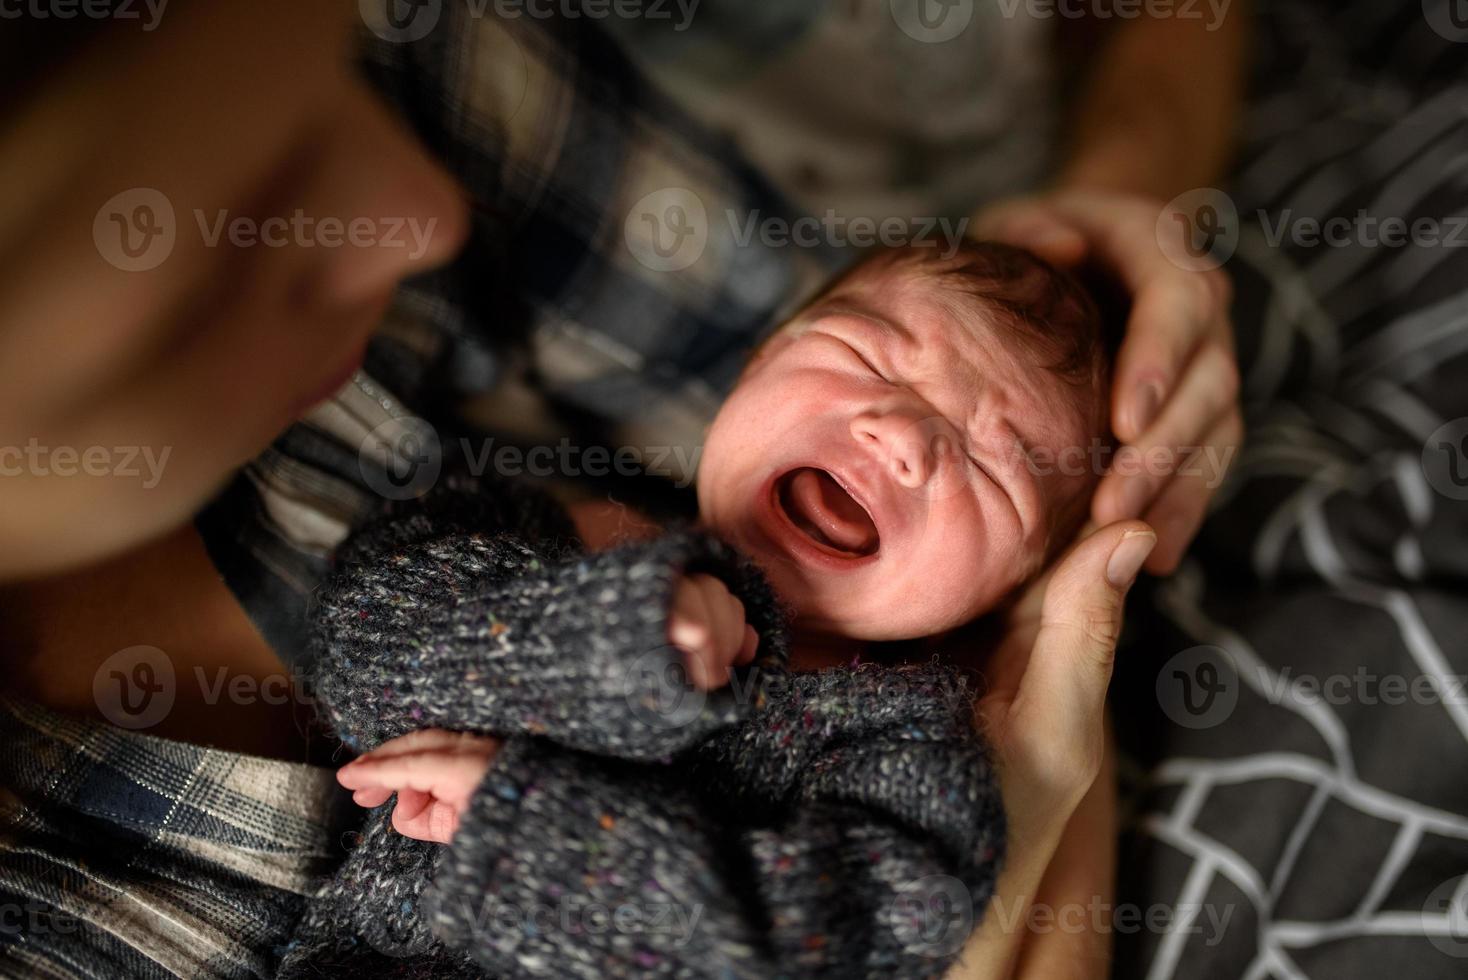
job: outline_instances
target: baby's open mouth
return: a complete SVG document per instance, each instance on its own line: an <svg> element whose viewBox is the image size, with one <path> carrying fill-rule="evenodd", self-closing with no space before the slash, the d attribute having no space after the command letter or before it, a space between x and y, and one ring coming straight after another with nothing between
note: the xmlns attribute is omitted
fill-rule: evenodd
<svg viewBox="0 0 1468 980"><path fill-rule="evenodd" d="M826 471L810 467L800 467L780 477L776 485L776 500L795 527L819 544L849 557L863 557L876 553L879 543L878 531L869 513Z"/></svg>

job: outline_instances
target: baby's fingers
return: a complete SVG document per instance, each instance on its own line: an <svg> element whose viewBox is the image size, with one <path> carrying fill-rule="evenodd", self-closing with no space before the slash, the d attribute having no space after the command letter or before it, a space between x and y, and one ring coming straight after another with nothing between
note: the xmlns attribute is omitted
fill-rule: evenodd
<svg viewBox="0 0 1468 980"><path fill-rule="evenodd" d="M440 802L432 801L410 816L402 816L402 809L394 809L393 828L405 836L420 840L449 844L461 820L457 809Z"/></svg>
<svg viewBox="0 0 1468 980"><path fill-rule="evenodd" d="M487 770L494 753L493 747L479 752L430 752L400 755L379 759L369 756L358 760L338 771L338 781L345 787L352 790L385 789L401 793L406 790L428 793L439 799L452 804L465 804Z"/></svg>
<svg viewBox="0 0 1468 980"><path fill-rule="evenodd" d="M393 790L382 787L374 787L356 790L353 794L353 800L356 805L370 809L381 805L393 796Z"/></svg>

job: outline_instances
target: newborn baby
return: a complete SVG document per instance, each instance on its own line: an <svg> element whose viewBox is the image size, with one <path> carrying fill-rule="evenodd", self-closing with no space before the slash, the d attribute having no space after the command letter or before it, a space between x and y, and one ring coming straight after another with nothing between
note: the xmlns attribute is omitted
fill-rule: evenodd
<svg viewBox="0 0 1468 980"><path fill-rule="evenodd" d="M1081 528L1099 473L1076 464L1079 453L1106 437L1108 360L1097 306L1078 282L1022 249L968 240L949 258L928 247L880 251L841 277L758 348L709 430L697 477L701 523L757 562L794 619L793 665L811 667L854 659L863 641L916 639L941 634L987 613L1029 579ZM739 602L717 578L694 574L679 584L669 625L669 641L684 651L690 681L707 690L727 683L729 667L750 663L759 644ZM400 816L401 830L445 841L483 771L461 763L442 772L441 797L416 794ZM377 806L402 786L383 783L366 757L342 771L342 779L364 805ZM583 538L600 536L582 520Z"/></svg>
<svg viewBox="0 0 1468 980"><path fill-rule="evenodd" d="M941 971L946 958L903 939L897 910L908 882L956 876L982 910L1003 848L997 784L972 723L972 693L939 665L810 671L773 687L787 660L797 671L851 661L865 642L936 637L985 613L1033 576L1080 528L1097 475L1053 460L1104 437L1107 361L1097 308L1076 281L1017 248L969 242L948 259L921 247L882 252L850 270L758 349L710 428L697 480L702 527L600 551L606 533L583 513L572 527L543 496L475 487L450 509L435 501L362 533L342 551L340 576L323 591L317 695L345 742L366 753L338 774L359 804L377 808L397 794L390 826L416 840L452 843L452 858L425 856L406 896L388 891L392 912L363 912L385 899L380 862L396 861L384 811L325 897L298 948L314 949L341 932L335 915L369 936L387 919L414 919L427 880L454 897L540 888L515 900L531 904L564 879L616 889L657 863L657 892L726 917L704 926L708 945L671 951L650 940L636 949L677 973L691 962L734 964L732 976L780 971L923 975ZM472 937L474 914L439 901L432 931L481 967L513 974L559 955L553 936ZM647 724L647 709L667 696L660 674L678 658L706 698L693 714ZM580 970L597 940L580 933L557 970ZM553 798L527 818L529 786ZM603 843L564 848L589 828ZM758 655L752 682L730 685ZM614 943L601 952L614 959L634 954Z"/></svg>

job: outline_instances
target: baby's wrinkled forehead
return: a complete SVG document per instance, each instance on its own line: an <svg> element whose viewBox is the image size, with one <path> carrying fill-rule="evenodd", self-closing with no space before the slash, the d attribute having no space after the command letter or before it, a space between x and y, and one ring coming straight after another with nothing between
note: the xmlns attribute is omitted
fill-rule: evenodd
<svg viewBox="0 0 1468 980"><path fill-rule="evenodd" d="M1021 351L1033 365L1054 373L1077 386L1095 390L1103 385L1109 372L1100 315L1088 292L1072 277L1025 250L997 243L966 241L950 253L918 246L883 250L862 261L833 283L823 297L828 302L846 295L873 296L936 306L948 311L951 323L990 328L993 338L1009 350Z"/></svg>

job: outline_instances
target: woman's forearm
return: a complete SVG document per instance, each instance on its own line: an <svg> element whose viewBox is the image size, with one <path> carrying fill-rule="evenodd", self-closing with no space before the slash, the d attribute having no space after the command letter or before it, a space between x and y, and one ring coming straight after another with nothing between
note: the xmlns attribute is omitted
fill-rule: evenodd
<svg viewBox="0 0 1468 980"><path fill-rule="evenodd" d="M1110 911L1115 883L1116 805L1115 749L1108 730L1103 766L1091 788L1058 835L1044 827L1028 839L1014 839L1011 844L1012 861L1003 869L980 928L969 938L959 960L947 975L947 980L1055 980L1105 977L1110 969L1111 921L1096 918ZM1012 834L1022 834L1022 828L1012 828Z"/></svg>
<svg viewBox="0 0 1468 980"><path fill-rule="evenodd" d="M1106 752L1100 774L1066 827L1066 831L1040 885L1036 916L1023 944L1015 976L1023 980L1099 980L1110 975L1112 920L1116 875L1117 801L1115 746L1108 729Z"/></svg>
<svg viewBox="0 0 1468 980"><path fill-rule="evenodd" d="M1216 182L1228 163L1243 88L1248 19L1247 0L1232 0L1217 14L1206 12L1200 18L1154 17L1108 21L1110 28L1092 62L1079 79L1065 156L1055 182L1060 187L1082 187L1147 194L1166 201L1184 191Z"/></svg>
<svg viewBox="0 0 1468 980"><path fill-rule="evenodd" d="M1011 828L1010 860L1001 871L996 885L994 897L983 912L983 921L966 942L959 959L947 973L946 980L1004 980L1013 976L1021 958L1027 935L1024 925L1046 875L1047 866L1060 847L1061 834L1044 831L1027 840L1017 838L1022 829Z"/></svg>

